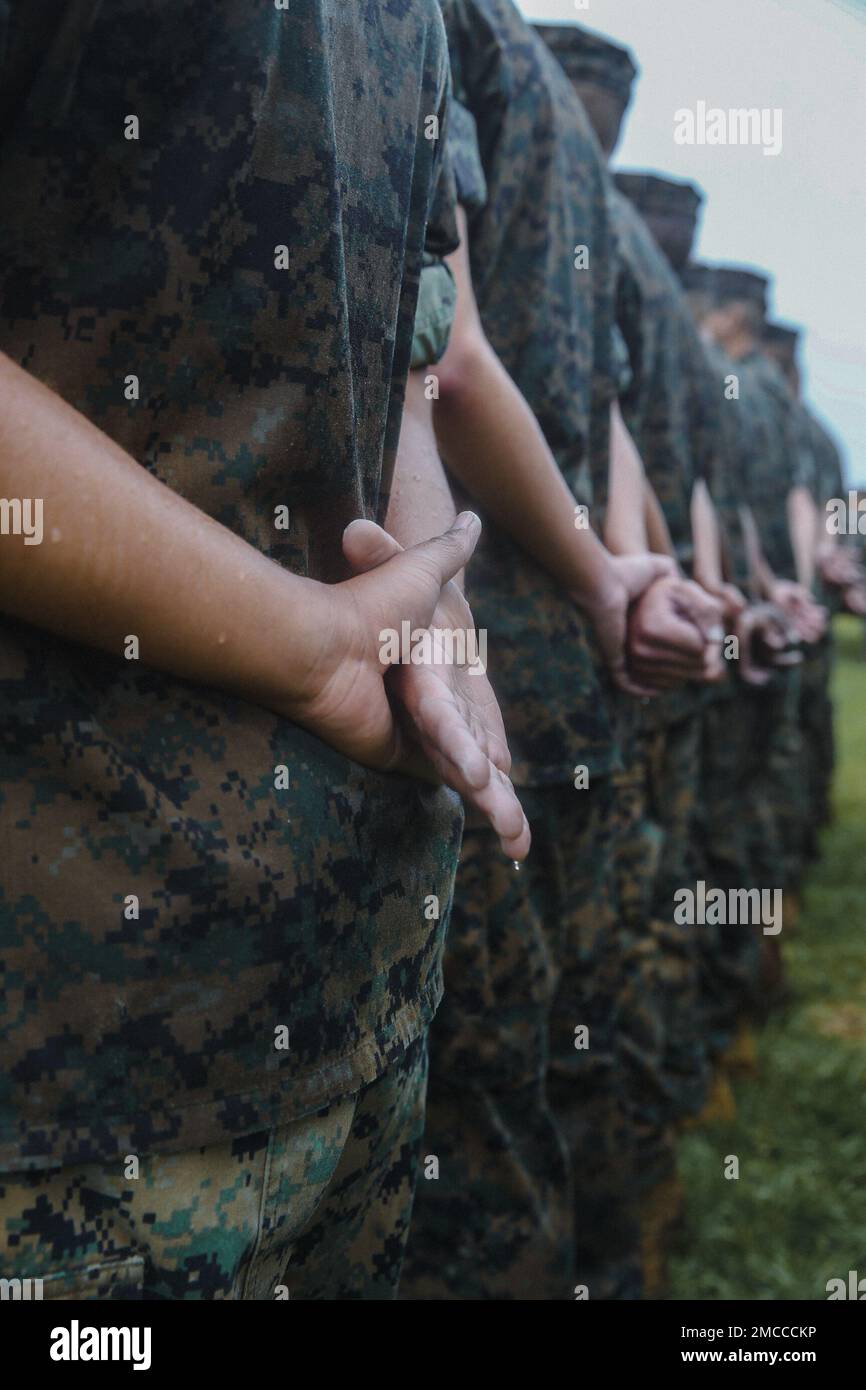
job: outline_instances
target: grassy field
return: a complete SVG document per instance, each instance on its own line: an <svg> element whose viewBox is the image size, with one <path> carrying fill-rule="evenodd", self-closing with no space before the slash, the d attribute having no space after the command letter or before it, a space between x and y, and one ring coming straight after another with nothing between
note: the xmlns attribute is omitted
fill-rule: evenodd
<svg viewBox="0 0 866 1390"><path fill-rule="evenodd" d="M838 754L835 788L835 822L824 836L822 862L809 874L799 926L785 945L794 999L759 1035L759 1076L736 1082L737 1120L692 1133L682 1143L682 1170L687 1196L686 1223L672 1261L669 1297L676 1299L825 1299L828 1278L846 1278L850 1269L866 1278L866 664L862 659L863 625L852 618L837 619L838 660L835 681ZM740 1178L730 1181L722 1175L726 1155L739 1157Z"/></svg>

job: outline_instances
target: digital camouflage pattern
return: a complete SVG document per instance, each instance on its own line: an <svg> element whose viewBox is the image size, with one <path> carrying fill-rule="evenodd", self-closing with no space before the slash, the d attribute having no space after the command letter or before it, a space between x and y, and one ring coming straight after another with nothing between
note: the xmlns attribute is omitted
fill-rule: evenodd
<svg viewBox="0 0 866 1390"><path fill-rule="evenodd" d="M487 202L487 185L478 145L478 137L475 119L465 105L452 94L449 110L449 118L447 136L447 149L454 176L457 200L469 214L480 212Z"/></svg>
<svg viewBox="0 0 866 1390"><path fill-rule="evenodd" d="M735 419L725 412L727 388L721 378L713 348L708 348L696 330L688 301L684 298L678 275L688 260L696 233L702 195L695 185L642 172L615 172L615 187L629 200L668 263L673 274L669 287L676 298L678 318L687 310L683 325L687 346L680 372L686 391L689 446L697 477L702 477L710 491L721 529L730 573L738 575L734 582L745 582L745 541L739 511L741 496L728 455L739 446L730 433L737 428ZM712 687L704 695L711 698L724 687Z"/></svg>
<svg viewBox="0 0 866 1390"><path fill-rule="evenodd" d="M655 870L644 903L644 950L649 977L635 971L633 978L645 978L647 1042L641 1052L642 1094L637 1098L640 1163L636 1180L643 1191L667 1176L673 1163L670 1123L701 1106L707 1078L705 1051L698 1026L699 977L695 928L674 922L674 892L694 881L690 854L697 797L702 694L693 686L651 702L642 713L648 737L633 744L632 795L643 801L620 853L621 866L655 857ZM686 298L663 252L629 199L611 184L609 198L619 244L618 322L629 352L633 380L621 400L622 410L666 519L677 558L686 569L692 562L691 496L696 478L717 469L717 443L708 370ZM662 728L661 739L648 734Z"/></svg>
<svg viewBox="0 0 866 1390"><path fill-rule="evenodd" d="M439 1157L439 1178L421 1184L402 1288L407 1298L572 1298L575 1279L591 1285L594 1297L612 1297L639 1284L637 1220L629 1214L631 1165L620 1100L620 1034L613 1022L623 991L616 947L610 786L598 773L613 764L611 729L584 634L573 607L512 542L490 529L470 582L476 619L497 635L490 670L505 711L511 741L533 829L532 858L518 873L501 858L490 832L472 828L464 842L446 958L446 998L432 1032L426 1153ZM487 336L535 411L571 486L589 502L591 463L606 476L614 366L612 278L595 258L608 237L600 157L585 118L558 68L509 2L445 5L457 94L473 115L488 201L481 207L468 128L453 153L460 198L466 190L474 287ZM574 247L590 241L593 273L574 269ZM591 1052L575 1053L575 1028L585 1020L592 1029ZM588 767L592 791L572 786L577 764Z"/></svg>
<svg viewBox="0 0 866 1390"><path fill-rule="evenodd" d="M510 0L443 0L456 95L474 119L488 199L483 208L469 206L469 243L474 290L486 336L534 412L565 477L581 504L602 503L608 464L610 405L614 395L612 241L604 197L604 174L600 153L583 111L561 69ZM468 587L477 624L491 633L490 675L502 708L514 761L512 777L520 786L570 782L577 762L599 775L615 764L614 740L590 637L573 604L512 540L488 522L474 559ZM575 269L576 247L589 247L590 269Z"/></svg>
<svg viewBox="0 0 866 1390"><path fill-rule="evenodd" d="M708 704L703 715L700 778L695 834L696 873L710 889L732 890L759 886L754 869L752 847L757 837L766 832L767 822L756 771L763 762L763 751L754 746L751 722L755 700L733 674L725 684L725 696ZM707 924L700 929L698 944L700 963L702 1029L710 1055L718 1056L732 1039L740 1017L755 1012L760 1002L761 926ZM770 820L771 835L776 833Z"/></svg>
<svg viewBox="0 0 866 1390"><path fill-rule="evenodd" d="M745 394L757 436L746 481L746 497L755 519L765 556L773 572L780 578L795 579L794 557L788 530L786 499L791 489L798 485L810 486L813 463L804 420L778 367L756 350L737 360L735 369L739 380L741 397Z"/></svg>
<svg viewBox="0 0 866 1390"><path fill-rule="evenodd" d="M422 268L411 350L410 367L413 371L437 364L446 351L455 315L457 299L456 285L452 271L445 260L425 252Z"/></svg>
<svg viewBox="0 0 866 1390"><path fill-rule="evenodd" d="M609 201L619 247L617 318L630 358L631 382L620 401L623 417L638 448L647 475L663 511L677 559L688 572L693 560L691 497L696 480L714 467L717 446L706 417L710 406L706 381L698 381L696 361L703 362L701 345L683 290L646 224L627 197L611 183ZM645 714L650 723L669 724L684 718L700 706L701 694L695 687L685 687L654 701Z"/></svg>
<svg viewBox="0 0 866 1390"><path fill-rule="evenodd" d="M791 392L778 366L756 350L736 363L742 391L747 391L759 434L745 493L758 527L765 558L778 578L796 579L796 568L787 517L787 497L794 487L814 488L815 466L805 413ZM804 752L799 707L803 672L795 669L776 675L770 687L765 688L763 718L759 721L767 737L761 747L762 771L765 780L763 794L769 801L778 832L779 859L774 868L766 847L755 850L766 866L761 885L795 889L802 873L808 812L807 783L803 776Z"/></svg>
<svg viewBox="0 0 866 1390"><path fill-rule="evenodd" d="M337 1100L319 1112L276 1128L142 1161L135 1178L123 1161L0 1176L0 1278L42 1279L45 1300L301 1300L386 1299L395 1298L411 1211L422 1121L427 1055L421 1039L386 1074L356 1095Z"/></svg>
<svg viewBox="0 0 866 1390"><path fill-rule="evenodd" d="M802 675L801 721L807 765L809 815L806 830L806 848L813 857L818 853L817 828L828 823L832 815L831 800L832 783L836 757L834 727L834 710L830 687L834 657L832 632L829 628L826 636L816 647ZM815 465L813 493L821 520L826 524L828 500L847 497L841 454L835 440L820 420L806 408ZM819 600L833 611L842 605L837 591L818 581ZM840 536L840 543L845 544L847 538Z"/></svg>
<svg viewBox="0 0 866 1390"><path fill-rule="evenodd" d="M610 873L616 812L610 779L600 779L590 788L526 789L523 801L534 832L533 853L518 872L498 854L490 830L466 829L446 959L446 994L431 1033L427 1121L423 1152L438 1159L438 1178L420 1181L400 1295L423 1299L571 1299L575 1284L585 1284L591 1298L638 1297L640 1279L625 1066L631 1024L621 1013L633 957L621 929L615 882Z"/></svg>
<svg viewBox="0 0 866 1390"><path fill-rule="evenodd" d="M282 565L327 582L345 576L340 533L353 517L384 515L409 359L425 231L443 146L424 137L426 116L446 117L447 55L441 17L434 1L378 7L302 0L279 12L269 0L218 0L202 8L169 5L160 24L144 0L101 6L12 4L1 99L0 347L116 439L155 476ZM274 714L147 669L147 665L90 652L20 623L0 620L0 695L4 736L0 766L0 926L6 990L0 1099L0 1169L97 1161L128 1153L190 1149L306 1115L372 1081L426 1029L441 994L441 955L462 819L456 796L358 767ZM457 244L445 194L428 230L427 249L442 256ZM127 375L139 377L140 400L124 398ZM290 530L275 527L277 506L289 507ZM138 139L125 139L129 112L138 116ZM278 246L289 248L288 270L274 263ZM289 787L277 790L276 767L286 767Z"/></svg>
<svg viewBox="0 0 866 1390"><path fill-rule="evenodd" d="M704 1098L708 1076L705 1042L699 1024L698 926L674 921L676 890L695 886L697 865L694 852L703 711L698 711L666 727L664 738L650 764L650 813L662 831L658 868L654 881L650 930L655 939L661 977L665 1051L663 1062L664 1089L669 1099L671 1119L699 1111Z"/></svg>
<svg viewBox="0 0 866 1390"><path fill-rule="evenodd" d="M830 688L833 665L833 643L830 633L808 649L800 673L800 696L799 719L803 758L801 797L803 802L802 854L811 859L819 858L819 829L830 821L832 785L835 760L834 711Z"/></svg>
<svg viewBox="0 0 866 1390"><path fill-rule="evenodd" d="M741 393L736 363L717 345L704 342L704 356L713 379L713 387L719 407L718 412L719 447L718 466L708 479L712 497L721 523L726 553L727 576L748 595L752 591L755 579L752 573L739 509L747 499L747 487L755 451L760 448L760 439L757 433L754 412L750 409L751 395Z"/></svg>
<svg viewBox="0 0 866 1390"><path fill-rule="evenodd" d="M611 185L610 204L620 251L617 318L631 358L632 384L620 402L624 418L641 454L648 478L663 509L678 559L685 567L691 563L693 551L690 512L691 492L704 462L696 447L689 367L690 358L701 346L683 291L665 257L642 218L625 195Z"/></svg>

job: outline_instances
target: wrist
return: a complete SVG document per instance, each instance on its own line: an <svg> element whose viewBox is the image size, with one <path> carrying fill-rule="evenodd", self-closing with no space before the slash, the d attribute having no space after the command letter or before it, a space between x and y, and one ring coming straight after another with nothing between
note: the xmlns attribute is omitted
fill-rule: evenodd
<svg viewBox="0 0 866 1390"><path fill-rule="evenodd" d="M598 615L610 613L626 606L627 602L627 591L625 583L618 570L615 558L606 552L604 561L597 572L594 581L591 585L585 583L569 588L569 596L579 610L590 620L596 619Z"/></svg>
<svg viewBox="0 0 866 1390"><path fill-rule="evenodd" d="M262 674L264 693L262 702L288 719L303 723L310 708L321 696L334 670L350 652L352 632L357 636L361 629L361 621L350 586L346 584L329 585L282 571L279 585L272 597L273 607L263 613L261 626L266 649Z"/></svg>

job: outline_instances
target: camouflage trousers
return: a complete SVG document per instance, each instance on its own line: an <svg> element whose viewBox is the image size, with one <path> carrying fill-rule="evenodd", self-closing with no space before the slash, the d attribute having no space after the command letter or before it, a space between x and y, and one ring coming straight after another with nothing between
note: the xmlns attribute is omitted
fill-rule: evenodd
<svg viewBox="0 0 866 1390"><path fill-rule="evenodd" d="M699 874L709 889L732 890L757 886L750 848L761 823L753 824L756 796L760 794L760 762L754 757L751 701L745 688L732 677L724 692L706 705L702 722L700 793L696 827L696 853ZM735 1034L738 1020L755 1009L760 988L762 949L760 926L738 925L707 925L700 930L699 943L701 966L701 1010L708 1049L714 1057L724 1050Z"/></svg>
<svg viewBox="0 0 866 1390"><path fill-rule="evenodd" d="M626 746L625 769L614 777L622 822L615 853L619 900L623 907L626 996L622 1004L623 1051L628 1060L627 1101L636 1156L635 1185L642 1195L666 1179L676 1168L675 1122L701 1108L708 1081L708 1063L701 1025L698 929L674 922L675 891L695 884L693 839L697 797L700 732L700 717L693 713L663 728L649 722L634 729Z"/></svg>
<svg viewBox="0 0 866 1390"><path fill-rule="evenodd" d="M801 672L800 708L799 713L803 750L806 807L807 813L803 839L804 855L814 859L818 853L818 830L830 820L830 797L835 755L833 706L830 691L833 662L832 636L828 635L824 640L807 650Z"/></svg>
<svg viewBox="0 0 866 1390"><path fill-rule="evenodd" d="M490 831L471 827L466 830L445 957L445 999L431 1031L424 1177L419 1184L400 1296L425 1299L559 1300L572 1298L578 1284L593 1298L637 1298L640 1288L638 1233L632 1193L633 1159L624 1111L618 1011L624 994L611 844L615 825L610 779L600 779L590 788L524 789L521 794L533 829L533 853L519 872L503 858Z"/></svg>
<svg viewBox="0 0 866 1390"><path fill-rule="evenodd" d="M413 1201L426 1079L426 1039L420 1039L382 1076L353 1096L332 1103L318 1113L265 1131L184 1152L140 1157L138 1176L131 1176L130 1160L0 1175L0 1279L42 1279L44 1298L106 1300L300 1299L305 1300L392 1299L396 1294Z"/></svg>
<svg viewBox="0 0 866 1390"><path fill-rule="evenodd" d="M743 687L751 737L750 757L754 765L749 802L750 853L755 886L796 890L802 873L805 828L807 821L806 788L800 715L801 672L798 667L776 674L770 686L758 688Z"/></svg>

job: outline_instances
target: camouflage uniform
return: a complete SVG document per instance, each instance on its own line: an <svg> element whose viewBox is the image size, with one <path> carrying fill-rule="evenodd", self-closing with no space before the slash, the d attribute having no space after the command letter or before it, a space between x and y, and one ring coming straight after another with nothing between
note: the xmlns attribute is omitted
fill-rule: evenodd
<svg viewBox="0 0 866 1390"><path fill-rule="evenodd" d="M440 361L447 348L456 308L456 284L448 262L425 251L422 269L411 351L410 367L413 371L434 365Z"/></svg>
<svg viewBox="0 0 866 1390"><path fill-rule="evenodd" d="M411 1197L409 1146L419 1123L423 1039L442 992L441 961L462 816L453 794L359 767L275 714L132 662L87 650L19 622L0 619L2 866L0 915L7 1000L0 1093L0 1159L10 1246L62 1281L66 1259L86 1260L91 1287L102 1288L104 1210L118 1222L117 1248L144 1262L143 1286L227 1293L242 1287L243 1241L217 1260L205 1213L189 1248L160 1253L139 1226L153 1213L165 1239L184 1229L188 1200L213 1159L214 1192L240 1196L269 1151L279 1156L280 1203L299 1193L298 1206L266 1217L320 1267L340 1249L353 1265L306 1286L354 1296L393 1293ZM161 7L125 0L108 7L12 2L0 110L0 177L5 213L0 231L0 347L86 415L164 483L283 566L328 583L346 577L340 534L355 516L383 517L397 440L424 244L441 257L457 244L447 178L430 217L442 146L423 137L426 115L446 116L447 56L441 17L434 2L376 10L325 0L301 0L281 12L268 0ZM120 1178L126 1155L138 1156L152 1190L135 1199ZM48 1252L53 1213L74 1188L82 1205ZM336 1234L346 1212L358 1209L366 1229ZM289 507L291 529L275 527L275 507ZM141 386L138 400L123 392L132 374ZM434 921L424 909L431 893L441 906Z"/></svg>
<svg viewBox="0 0 866 1390"><path fill-rule="evenodd" d="M791 487L811 485L813 464L806 423L779 370L757 351L737 363L738 375L753 376L760 390L765 443L761 453L767 464L765 480L758 486L758 499L751 502L767 562L779 578L796 579L792 545L788 531L786 499ZM806 824L808 819L803 740L800 717L803 668L795 668L776 677L766 699L758 701L772 728L766 758L769 777L769 792L781 842L782 860L775 885L791 890L797 889L802 874ZM766 708L768 699L776 707L769 715Z"/></svg>
<svg viewBox="0 0 866 1390"><path fill-rule="evenodd" d="M803 746L806 812L803 849L809 858L818 857L818 828L828 822L833 762L833 712L830 690L833 659L832 631L829 627L821 640L805 648L801 674L800 721ZM840 455L833 439L799 398L797 358L799 330L780 324L767 324L764 333L764 349L781 367L788 380L796 373L797 382L791 382L791 388L797 399L794 407L805 435L812 464L808 474L809 487L821 520L825 520L827 499L843 496L844 486ZM834 591L816 575L814 590L817 600L833 609L836 601Z"/></svg>
<svg viewBox="0 0 866 1390"><path fill-rule="evenodd" d="M749 697L731 663L723 680L703 691L698 793L693 827L695 872L711 888L727 890L751 883L748 830L742 803L752 768ZM729 580L748 591L751 578L739 505L743 495L744 433L735 405L726 399L726 378L733 364L723 362L723 354L692 336L682 375L688 386L689 439L717 513ZM754 997L760 960L759 939L755 932L738 927L705 926L698 930L702 1029L709 1053L717 1053L729 1040L744 999ZM617 173L615 182L639 211L675 274L683 269L691 253L702 197L693 185L642 173Z"/></svg>
<svg viewBox="0 0 866 1390"><path fill-rule="evenodd" d="M622 771L616 774L616 808L621 832L614 841L618 890L625 922L630 996L620 1009L623 1046L631 1065L626 1093L636 1147L635 1190L640 1193L647 1288L654 1288L656 1231L673 1218L678 1204L672 1119L684 1109L700 1105L705 1072L695 1029L697 976L692 939L672 926L673 888L688 880L687 848L694 807L694 769L697 756L698 704L694 694L659 702L645 717L631 718L624 739ZM640 445L657 441L648 472L663 500L684 561L690 544L689 503L698 444L689 395L680 378L689 363L688 342L695 337L690 321L677 305L678 289L645 228L611 188L609 195L619 252L617 297L618 321L630 358L630 374L618 391L626 420ZM614 146L637 70L630 52L579 26L539 25L539 31L574 84L606 149Z"/></svg>
<svg viewBox="0 0 866 1390"><path fill-rule="evenodd" d="M831 694L831 685L834 656L832 628L828 626L828 631L820 646L821 669L812 704L803 703L804 732L809 760L809 791L812 826L826 825L831 820L831 792L835 758L834 712ZM815 499L822 521L826 521L826 502L846 495L841 455L835 440L818 418L806 408L815 462ZM826 585L819 588L819 599L834 611L840 605L837 593Z"/></svg>
<svg viewBox="0 0 866 1390"><path fill-rule="evenodd" d="M756 774L752 783L751 853L753 886L792 888L800 878L804 816L802 785L802 742L799 729L800 672L796 669L777 672L767 686L746 692L751 708L752 751ZM766 560L777 577L795 578L794 558L787 523L786 499L792 487L809 482L811 460L791 395L778 369L756 349L732 364L739 399L732 401L749 433L750 443L742 493L753 514ZM768 281L762 276L735 268L691 266L684 275L685 286L708 295L714 304L733 299L751 300L763 315Z"/></svg>
<svg viewBox="0 0 866 1390"><path fill-rule="evenodd" d="M411 1210L423 1116L426 1050L420 1037L380 1079L304 1118L195 1149L143 1156L134 1178L125 1163L75 1165L0 1176L0 1227L7 1250L3 1277L42 1278L45 1299L390 1299L397 1285Z"/></svg>
<svg viewBox="0 0 866 1390"><path fill-rule="evenodd" d="M726 890L760 885L761 873L754 861L753 847L760 842L778 857L781 853L775 821L765 800L763 768L765 753L755 734L764 727L758 713L767 703L760 692L740 681L735 672L726 684L727 698L707 706L704 717L701 812L699 819L700 870L708 885ZM747 496L747 481L758 443L753 425L754 413L748 390L732 394L738 366L718 347L709 346L706 353L716 376L722 446L720 487L713 486L713 495L727 544L729 577L746 595L752 591L753 581L736 503ZM740 1017L754 1011L760 999L761 937L758 931L731 925L708 929L702 964L702 1004L709 1048L718 1054L730 1040Z"/></svg>
<svg viewBox="0 0 866 1390"><path fill-rule="evenodd" d="M609 192L621 250L618 320L633 363L633 384L621 401L624 417L642 456L647 475L663 510L679 563L688 570L693 557L690 509L693 484L711 465L708 438L695 379L695 362L702 359L701 347L685 297L673 272L629 197L615 187ZM647 814L661 830L661 848L650 910L650 929L656 943L659 989L657 999L664 1050L658 1059L660 1092L666 1099L658 1120L668 1122L700 1108L706 1088L707 1064L698 1020L698 929L673 922L674 892L696 881L693 848L700 752L702 696L696 688L688 688L653 702L645 712L650 737ZM647 1182L658 1179L674 1159L664 1146L641 1166ZM625 188L635 194L633 182Z"/></svg>
<svg viewBox="0 0 866 1390"><path fill-rule="evenodd" d="M636 1232L625 1204L631 1167L620 1107L618 1031L612 1024L621 990L611 850L610 775L617 762L610 707L588 631L568 597L500 530L488 523L473 564L469 590L477 623L491 632L490 672L504 715L534 839L530 861L519 873L502 861L490 832L467 827L446 956L446 1000L433 1031L425 1153L439 1157L438 1179L420 1183L404 1276L403 1293L423 1297L570 1299L575 1282L588 1285L591 1297L625 1297L637 1292ZM615 392L613 251L601 159L585 117L562 73L509 0L445 0L455 91L475 123L475 155L465 128L453 156L460 196L466 202L474 289L487 338L534 411L570 487L597 519L608 468L610 405ZM575 1028L590 1027L589 1049L575 1047ZM574 768L588 770L589 788L574 789ZM574 265L580 247L589 247L590 269ZM478 198L478 159L486 182L487 203Z"/></svg>

